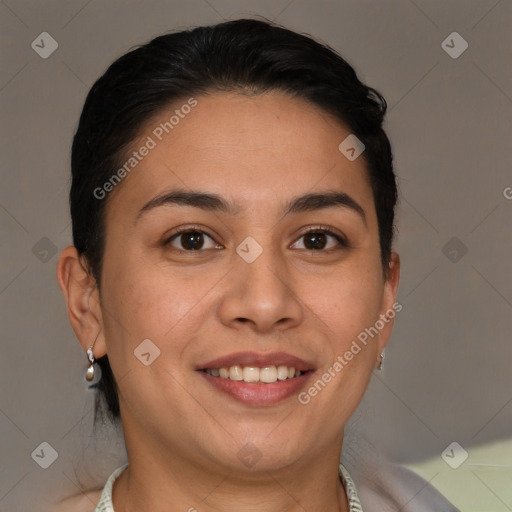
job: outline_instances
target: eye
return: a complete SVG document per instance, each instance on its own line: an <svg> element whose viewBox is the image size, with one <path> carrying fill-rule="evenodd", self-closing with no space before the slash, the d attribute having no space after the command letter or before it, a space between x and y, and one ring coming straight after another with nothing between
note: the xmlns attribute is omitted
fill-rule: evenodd
<svg viewBox="0 0 512 512"><path fill-rule="evenodd" d="M338 246L342 248L348 245L345 238L327 229L319 228L311 228L300 237L299 240L305 239L302 243L298 241L293 244L292 248L309 250L312 251L318 251L334 249Z"/></svg>
<svg viewBox="0 0 512 512"><path fill-rule="evenodd" d="M201 230L188 228L189 229L182 230L176 233L166 240L165 245L170 245L175 248L182 251L197 251L203 249L211 249L220 248L221 246L214 241L213 238Z"/></svg>

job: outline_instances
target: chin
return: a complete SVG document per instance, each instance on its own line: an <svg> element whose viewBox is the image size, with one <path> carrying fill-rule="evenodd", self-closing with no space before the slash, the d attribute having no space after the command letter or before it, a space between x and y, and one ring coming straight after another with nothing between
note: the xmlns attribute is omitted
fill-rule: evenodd
<svg viewBox="0 0 512 512"><path fill-rule="evenodd" d="M251 436L244 436L236 441L235 446L231 443L215 452L214 456L217 462L228 466L230 471L254 473L257 472L267 472L278 471L292 464L303 456L304 444L299 442L298 438L295 440L286 435L286 437L276 436L269 437L270 429L265 429L265 432L256 432Z"/></svg>

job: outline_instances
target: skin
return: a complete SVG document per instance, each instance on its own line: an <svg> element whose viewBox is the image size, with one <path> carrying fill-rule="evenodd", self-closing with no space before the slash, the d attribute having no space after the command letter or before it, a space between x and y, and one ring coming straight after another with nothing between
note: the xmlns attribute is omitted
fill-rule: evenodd
<svg viewBox="0 0 512 512"><path fill-rule="evenodd" d="M344 426L359 403L391 333L393 319L306 406L299 403L295 395L273 406L248 406L216 390L196 370L198 364L238 351L287 352L313 363L316 369L310 383L324 373L366 327L371 326L394 305L399 277L399 258L393 253L386 279L383 275L375 207L363 156L350 163L337 147L351 132L319 108L277 91L255 96L218 93L196 97L198 104L110 194L106 216L106 242L100 295L94 280L84 270L74 246L63 250L58 263L58 279L66 299L71 323L84 350L93 343L96 359L107 353L119 387L121 414L130 466L114 484L113 501L116 512L151 511L257 511L299 511L348 510L348 501L337 474ZM153 198L176 187L217 194L238 205L236 215L181 205L166 205L146 211L137 218L140 209ZM345 192L364 209L365 220L351 208L337 207L283 215L283 207L291 199L309 192ZM349 241L347 248L328 235L326 249L307 250L304 230L326 224ZM174 229L193 225L206 231L203 250L185 252L178 237L166 244ZM160 356L148 367L134 357L133 350L147 337L159 348ZM235 250L248 235L254 238L264 251L253 263L246 263ZM252 443L262 457L252 468L245 467L236 455L245 444ZM168 120L176 104L150 121L133 148L138 148L158 123Z"/></svg>

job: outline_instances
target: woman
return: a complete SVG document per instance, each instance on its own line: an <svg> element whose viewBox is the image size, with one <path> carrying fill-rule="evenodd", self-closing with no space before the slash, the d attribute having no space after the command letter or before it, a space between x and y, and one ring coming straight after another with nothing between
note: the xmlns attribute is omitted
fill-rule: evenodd
<svg viewBox="0 0 512 512"><path fill-rule="evenodd" d="M332 50L303 35L257 20L239 20L159 37L118 59L94 85L86 100L72 148L72 184L70 196L74 246L65 249L59 259L58 278L67 302L70 321L90 363L86 376L93 381L96 364L102 369L98 389L112 419L122 423L129 463L115 471L106 484L95 511L334 511L362 511L357 489L347 470L339 464L345 425L362 398L373 370L380 366L399 305L396 299L400 260L392 248L394 211L397 195L390 145L382 126L386 103L376 91L361 83L352 68ZM390 489L369 490L365 507L411 510L390 493ZM433 510L455 510L433 490Z"/></svg>

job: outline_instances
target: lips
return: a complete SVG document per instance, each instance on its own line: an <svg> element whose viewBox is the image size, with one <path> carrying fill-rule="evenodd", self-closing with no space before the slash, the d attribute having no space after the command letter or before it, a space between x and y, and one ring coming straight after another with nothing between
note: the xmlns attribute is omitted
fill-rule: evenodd
<svg viewBox="0 0 512 512"><path fill-rule="evenodd" d="M247 405L260 406L266 406L273 405L299 392L313 373L315 369L313 364L290 354L279 352L264 354L259 354L252 352L240 352L212 360L198 366L197 370L204 379L216 389Z"/></svg>

